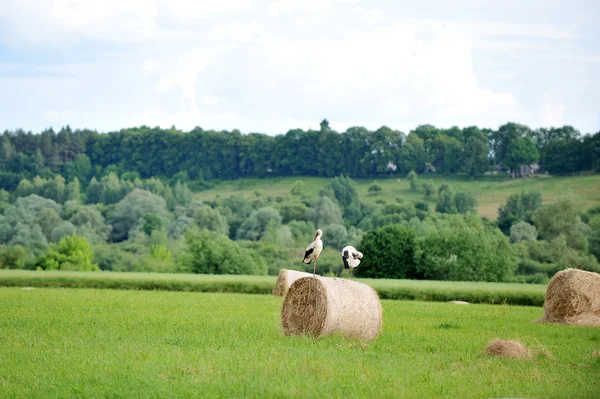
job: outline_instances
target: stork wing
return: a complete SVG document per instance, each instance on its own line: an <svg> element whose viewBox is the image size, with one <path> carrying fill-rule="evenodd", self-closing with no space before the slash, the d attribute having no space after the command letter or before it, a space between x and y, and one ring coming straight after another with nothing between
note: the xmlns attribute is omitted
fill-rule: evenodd
<svg viewBox="0 0 600 399"><path fill-rule="evenodd" d="M309 256L313 253L314 249L314 245L310 245L306 250L304 257L303 262L306 263L310 264L312 260L311 258L307 263L306 261Z"/></svg>

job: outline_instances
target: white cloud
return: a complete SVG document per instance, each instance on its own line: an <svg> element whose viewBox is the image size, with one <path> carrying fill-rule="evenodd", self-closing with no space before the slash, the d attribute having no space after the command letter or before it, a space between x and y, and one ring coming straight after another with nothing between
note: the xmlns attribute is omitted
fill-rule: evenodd
<svg viewBox="0 0 600 399"><path fill-rule="evenodd" d="M236 13L247 10L252 8L253 4L253 0L220 0L218 1L204 0L191 1L187 0L161 0L157 2L166 5L171 12L178 17L184 19L194 19L209 18L219 14L228 13Z"/></svg>
<svg viewBox="0 0 600 399"><path fill-rule="evenodd" d="M178 87L182 89L182 99L193 102L195 95L194 88L198 75L204 68L210 64L212 56L212 52L202 49L191 49L180 55L177 60L168 70L166 74L161 78L157 88L159 92L163 94L173 87Z"/></svg>
<svg viewBox="0 0 600 399"><path fill-rule="evenodd" d="M564 125L564 117L565 105L564 103L548 94L544 93L542 97L542 125L548 127L556 127Z"/></svg>
<svg viewBox="0 0 600 399"><path fill-rule="evenodd" d="M52 109L45 111L42 114L45 121L53 123L58 125L60 124L65 125L69 124L72 119L76 113L74 110L70 109L59 111Z"/></svg>
<svg viewBox="0 0 600 399"><path fill-rule="evenodd" d="M153 59L148 59L144 62L143 69L146 72L150 72L154 70L160 69L162 66L157 60Z"/></svg>
<svg viewBox="0 0 600 399"><path fill-rule="evenodd" d="M220 101L218 97L209 95L206 95L201 97L200 102L201 105L215 105L219 103Z"/></svg>
<svg viewBox="0 0 600 399"><path fill-rule="evenodd" d="M541 81L535 89L531 88L532 60L559 59L566 71L579 71L587 86L600 88L597 77L583 69L599 61L598 51L578 53L576 43L584 29L553 25L542 18L534 18L541 23L511 23L481 16L481 20L406 18L403 7L387 5L375 9L355 0L279 0L223 0L218 2L177 0L109 0L101 2L85 0L24 0L2 4L0 17L9 22L0 29L0 41L33 54L39 47L59 54L56 66L0 66L0 78L16 76L11 87L19 88L38 101L34 113L44 120L69 121L65 110L77 108L76 118L99 113L96 120L103 123L174 124L180 127L233 128L278 133L294 126L309 127L326 117L338 127L359 124L375 128L383 124L408 129L422 123L494 126L508 120L561 122L570 121L568 113L583 107L572 106L567 96L560 96L559 84L545 84L543 106L538 103ZM101 117L97 108L109 97L120 97L120 106L111 105L124 114ZM34 77L53 83L45 85L21 82ZM90 91L96 95L86 97L87 105L71 103ZM62 65L61 57L77 62L84 58L86 64ZM586 66L571 70L567 64ZM573 91L578 87L565 82Z"/></svg>

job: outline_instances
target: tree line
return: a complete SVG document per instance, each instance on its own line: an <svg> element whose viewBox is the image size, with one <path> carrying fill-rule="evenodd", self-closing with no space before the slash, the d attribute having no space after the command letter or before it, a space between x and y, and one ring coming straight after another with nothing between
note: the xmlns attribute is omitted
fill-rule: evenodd
<svg viewBox="0 0 600 399"><path fill-rule="evenodd" d="M196 128L186 133L176 129L149 128L145 126L106 133L87 130L72 130L67 126L56 133L51 128L37 134L20 130L4 132L0 139L0 188L13 191L23 178L50 177L61 173L69 182L76 176L84 186L92 176L101 177L104 168L112 168L119 176L126 172L135 173L142 178L183 176L196 181L225 180L249 177L284 176L318 176L331 177L342 175L358 178L392 175L404 176L411 171L418 173L433 171L444 174L464 174L475 177L491 171L520 176L523 165L538 164L540 173L569 174L585 171L599 172L600 168L600 132L593 135L583 135L571 126L533 129L521 124L507 122L496 130L474 127L442 129L423 124L407 134L384 126L374 131L361 127L352 127L340 133L331 128L324 119L319 130L293 129L282 135L273 136L257 133L243 134L239 131L215 131Z"/></svg>

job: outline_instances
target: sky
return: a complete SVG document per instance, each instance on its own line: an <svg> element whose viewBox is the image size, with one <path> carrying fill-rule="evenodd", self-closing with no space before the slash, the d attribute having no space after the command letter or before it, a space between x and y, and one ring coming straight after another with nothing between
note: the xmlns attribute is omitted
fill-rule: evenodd
<svg viewBox="0 0 600 399"><path fill-rule="evenodd" d="M513 0L408 0L283 0L275 1L241 0L196 1L178 0L0 0L0 130L20 128L35 132L52 127L90 128L102 132L143 125L190 130L199 125L204 129L280 134L294 128L316 128L325 117L338 132L355 125L375 129L383 125L406 132L423 123L439 127L472 126L495 128L511 120L534 128L570 125L584 133L600 132L600 1Z"/></svg>

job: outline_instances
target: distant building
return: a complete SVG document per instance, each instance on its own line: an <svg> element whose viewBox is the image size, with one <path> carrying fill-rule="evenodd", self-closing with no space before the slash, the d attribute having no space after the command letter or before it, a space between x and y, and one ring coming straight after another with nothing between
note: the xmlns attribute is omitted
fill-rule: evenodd
<svg viewBox="0 0 600 399"><path fill-rule="evenodd" d="M534 164L525 164L521 165L520 170L520 174L522 177L526 177L532 174L534 174L538 172L540 168L538 164L536 163L532 163Z"/></svg>
<svg viewBox="0 0 600 399"><path fill-rule="evenodd" d="M430 163L426 163L425 169L424 172L427 173L435 173L436 171L435 166L434 166Z"/></svg>

